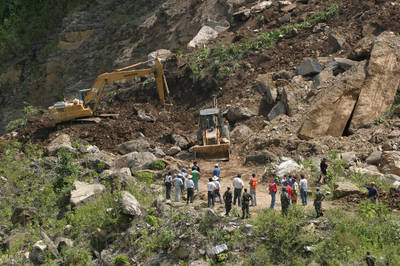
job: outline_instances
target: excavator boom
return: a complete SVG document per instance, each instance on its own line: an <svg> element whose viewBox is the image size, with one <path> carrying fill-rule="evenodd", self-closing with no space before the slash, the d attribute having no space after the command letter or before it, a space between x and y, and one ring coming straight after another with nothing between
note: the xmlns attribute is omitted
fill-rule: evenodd
<svg viewBox="0 0 400 266"><path fill-rule="evenodd" d="M153 68L133 69L148 62L142 62L116 70L116 71L102 74L97 77L90 90L87 90L86 96L84 97L83 102L73 104L69 104L61 102L57 103L53 106L49 107L50 112L51 112L56 123L70 120L83 117L90 117L96 115L97 110L102 98L104 91L104 86L118 80L127 79L132 79L136 77L148 76L153 74L155 78L157 89L161 104L165 105L165 100L164 89L169 96L169 90L163 70L161 62L155 58Z"/></svg>

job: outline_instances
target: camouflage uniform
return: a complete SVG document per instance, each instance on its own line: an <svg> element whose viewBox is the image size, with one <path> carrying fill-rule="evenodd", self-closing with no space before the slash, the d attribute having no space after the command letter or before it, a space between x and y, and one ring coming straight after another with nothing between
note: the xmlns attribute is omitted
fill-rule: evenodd
<svg viewBox="0 0 400 266"><path fill-rule="evenodd" d="M317 218L321 216L323 216L322 209L321 211L322 201L325 197L323 193L319 191L317 191L314 202L314 206L317 214Z"/></svg>
<svg viewBox="0 0 400 266"><path fill-rule="evenodd" d="M286 189L284 189L281 194L281 204L282 214L286 215L287 213L288 208L290 204L289 197Z"/></svg>
<svg viewBox="0 0 400 266"><path fill-rule="evenodd" d="M252 201L252 197L246 190L243 194L242 199L242 218L245 218L245 214L247 215L247 219L249 216L249 206L251 199Z"/></svg>

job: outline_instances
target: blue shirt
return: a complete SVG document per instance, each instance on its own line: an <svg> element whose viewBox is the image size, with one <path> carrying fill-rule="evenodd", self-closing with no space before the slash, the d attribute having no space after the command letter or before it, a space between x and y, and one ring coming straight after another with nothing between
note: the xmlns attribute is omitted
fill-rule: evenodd
<svg viewBox="0 0 400 266"><path fill-rule="evenodd" d="M220 177L220 168L214 168L213 172L213 176L215 176Z"/></svg>

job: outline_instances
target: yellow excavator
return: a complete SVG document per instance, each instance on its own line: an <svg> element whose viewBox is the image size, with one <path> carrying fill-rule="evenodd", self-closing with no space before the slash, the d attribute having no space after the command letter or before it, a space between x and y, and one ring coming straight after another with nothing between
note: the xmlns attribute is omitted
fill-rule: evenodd
<svg viewBox="0 0 400 266"><path fill-rule="evenodd" d="M213 104L212 108L204 109L200 110L199 117L199 127L197 131L197 139L198 145L194 146L195 158L200 158L208 160L229 160L230 154L230 141L229 130L228 125L225 125L222 115L219 108L217 106L217 101L215 95L213 98Z"/></svg>
<svg viewBox="0 0 400 266"><path fill-rule="evenodd" d="M165 103L164 89L169 96L169 90L163 70L163 67L158 58L150 61L142 62L119 69L109 73L104 73L98 76L90 89L84 89L79 91L79 98L72 103L58 102L49 108L50 113L55 123L58 123L79 118L89 118L96 116L109 116L106 114L101 114L98 108L104 92L104 87L107 83L111 83L118 80L127 79L132 79L136 77L148 76L153 74L154 75L159 97L162 105L166 104ZM134 69L150 62L154 62L153 66L151 67L140 69ZM116 115L108 115L112 117Z"/></svg>

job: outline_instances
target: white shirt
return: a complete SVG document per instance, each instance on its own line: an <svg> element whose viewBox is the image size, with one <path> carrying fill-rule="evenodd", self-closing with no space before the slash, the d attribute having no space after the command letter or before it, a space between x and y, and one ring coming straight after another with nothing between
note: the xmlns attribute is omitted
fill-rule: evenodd
<svg viewBox="0 0 400 266"><path fill-rule="evenodd" d="M304 189L302 190L307 191L308 188L307 181L306 179L301 179L299 183L300 189Z"/></svg>
<svg viewBox="0 0 400 266"><path fill-rule="evenodd" d="M207 185L207 190L210 191L214 191L216 188L216 184L215 186L214 182L210 181L212 182L208 182Z"/></svg>
<svg viewBox="0 0 400 266"><path fill-rule="evenodd" d="M233 180L233 187L237 189L242 189L244 186L244 184L241 178L237 177L236 176Z"/></svg>
<svg viewBox="0 0 400 266"><path fill-rule="evenodd" d="M217 190L220 189L220 183L217 181L213 181L215 185Z"/></svg>
<svg viewBox="0 0 400 266"><path fill-rule="evenodd" d="M188 188L194 188L194 181L193 183L192 179L188 179L186 182L187 189Z"/></svg>
<svg viewBox="0 0 400 266"><path fill-rule="evenodd" d="M165 182L168 183L172 181L172 179L171 181L172 177L168 175L165 177Z"/></svg>

